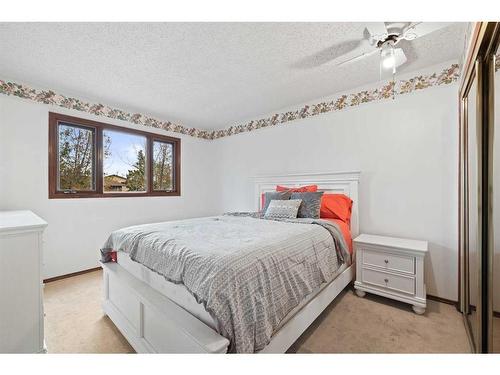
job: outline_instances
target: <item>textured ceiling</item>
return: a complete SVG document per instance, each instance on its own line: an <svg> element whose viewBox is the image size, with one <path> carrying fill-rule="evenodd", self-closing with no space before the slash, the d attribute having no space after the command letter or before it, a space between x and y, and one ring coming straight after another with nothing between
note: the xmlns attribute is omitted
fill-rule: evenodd
<svg viewBox="0 0 500 375"><path fill-rule="evenodd" d="M379 80L378 56L374 55L359 62L339 67L326 61L349 49L366 34L364 23L16 23L0 23L0 78L25 83L128 110L149 114L164 120L177 121L187 126L205 129L219 129L281 109ZM408 72L449 60L458 59L463 49L466 24L454 24L411 42L401 42L409 61L398 70L402 73Z"/></svg>

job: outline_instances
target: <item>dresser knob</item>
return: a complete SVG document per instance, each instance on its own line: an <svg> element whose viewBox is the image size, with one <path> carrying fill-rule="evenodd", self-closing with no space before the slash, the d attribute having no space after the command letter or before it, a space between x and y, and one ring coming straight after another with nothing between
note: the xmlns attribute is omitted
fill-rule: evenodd
<svg viewBox="0 0 500 375"><path fill-rule="evenodd" d="M384 279L385 283L388 283L389 279L386 278Z"/></svg>
<svg viewBox="0 0 500 375"><path fill-rule="evenodd" d="M386 258L384 261L387 265L389 262Z"/></svg>

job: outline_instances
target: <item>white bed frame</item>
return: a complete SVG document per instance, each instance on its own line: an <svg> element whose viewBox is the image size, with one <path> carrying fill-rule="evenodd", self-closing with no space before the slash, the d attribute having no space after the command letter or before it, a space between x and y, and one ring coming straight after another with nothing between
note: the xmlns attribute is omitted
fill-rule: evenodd
<svg viewBox="0 0 500 375"><path fill-rule="evenodd" d="M230 342L214 330L147 284L134 277L117 263L103 263L104 277L104 293L103 310L115 324L137 353L225 353ZM358 197L359 172L331 172L329 173L299 174L275 176L263 176L252 178L255 184L256 208L260 207L260 195L267 191L274 191L276 184L293 187L317 183L319 190L331 193L342 193L348 195L354 201L351 222L351 231L354 239L359 232ZM306 304L277 331L270 342L260 353L284 353L349 283L354 279L354 264L347 268L333 281Z"/></svg>

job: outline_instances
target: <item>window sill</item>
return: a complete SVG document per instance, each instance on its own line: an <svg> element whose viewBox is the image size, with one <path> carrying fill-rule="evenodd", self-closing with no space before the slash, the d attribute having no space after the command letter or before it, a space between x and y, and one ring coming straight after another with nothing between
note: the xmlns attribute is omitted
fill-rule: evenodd
<svg viewBox="0 0 500 375"><path fill-rule="evenodd" d="M156 192L134 193L72 193L68 194L62 193L50 193L48 199L67 199L90 198L119 198L142 197L150 197L173 196L181 196L180 192L175 191L169 192L163 192L160 191Z"/></svg>

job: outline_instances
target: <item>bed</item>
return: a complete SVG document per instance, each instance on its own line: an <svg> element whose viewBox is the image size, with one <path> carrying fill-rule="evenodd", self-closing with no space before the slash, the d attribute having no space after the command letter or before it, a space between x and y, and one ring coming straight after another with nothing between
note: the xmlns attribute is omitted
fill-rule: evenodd
<svg viewBox="0 0 500 375"><path fill-rule="evenodd" d="M326 273L328 282L311 283L300 281L291 294L287 288L286 292L272 294L273 298L284 299L283 305L288 309L279 309L275 316L264 310L273 319L274 325L270 328L260 322L264 319L257 318L255 327L242 326L255 334L255 347L241 339L244 335L228 330L223 319L214 319L218 306L221 310L219 316L226 316L225 309L227 289L224 289L224 279L220 280L221 288L215 292L217 304L211 305L203 297L204 288L195 289L182 269L179 275L186 278L185 285L172 277L167 280L155 266L162 261L149 259L158 241L156 236L149 251L138 250L133 261L128 254L118 251L114 262L102 263L104 274L104 295L103 310L110 318L138 353L224 353L228 351L270 353L284 353L317 317L353 279L354 267L350 261L339 262L338 268L318 268L321 274ZM305 238L305 243L318 240L312 247L317 251L328 232L318 225L306 225L294 223L275 223L253 218L228 217L202 218L135 228L136 232L126 231L130 238L145 231L162 233L164 225L172 233L184 226L195 231L187 233L185 239L189 244L188 249L195 246L197 236L205 242L198 247L211 247L206 233L214 232L222 252L227 247L236 246L235 237L228 235L226 245L220 228L233 228L250 234L241 236L241 241L253 238L264 229L274 233L265 242L278 238L280 233L284 242L293 250L291 243L301 243L297 239ZM254 178L256 209L260 208L260 197L263 192L273 191L277 185L298 186L314 183L318 185L318 189L327 192L343 193L353 199L350 234L354 238L358 233L358 190L359 172L344 172L258 177ZM261 316L263 310L256 296L256 306L249 307L245 299L234 305L232 298L227 300L233 312L226 321L232 322L235 314ZM258 268L252 268L247 271L258 280L271 278L258 273ZM191 279L199 278L204 271L199 265ZM234 266L238 273L227 280L237 279L237 275L248 270ZM212 280L212 273L197 283L205 286L207 279ZM260 242L261 254L267 254L267 250ZM188 253L185 259L191 260L198 257ZM296 295L298 300L290 302L286 299ZM286 238L296 233L296 238ZM343 256L337 250L337 256ZM253 251L245 253L253 255ZM231 341L225 337L232 337Z"/></svg>

